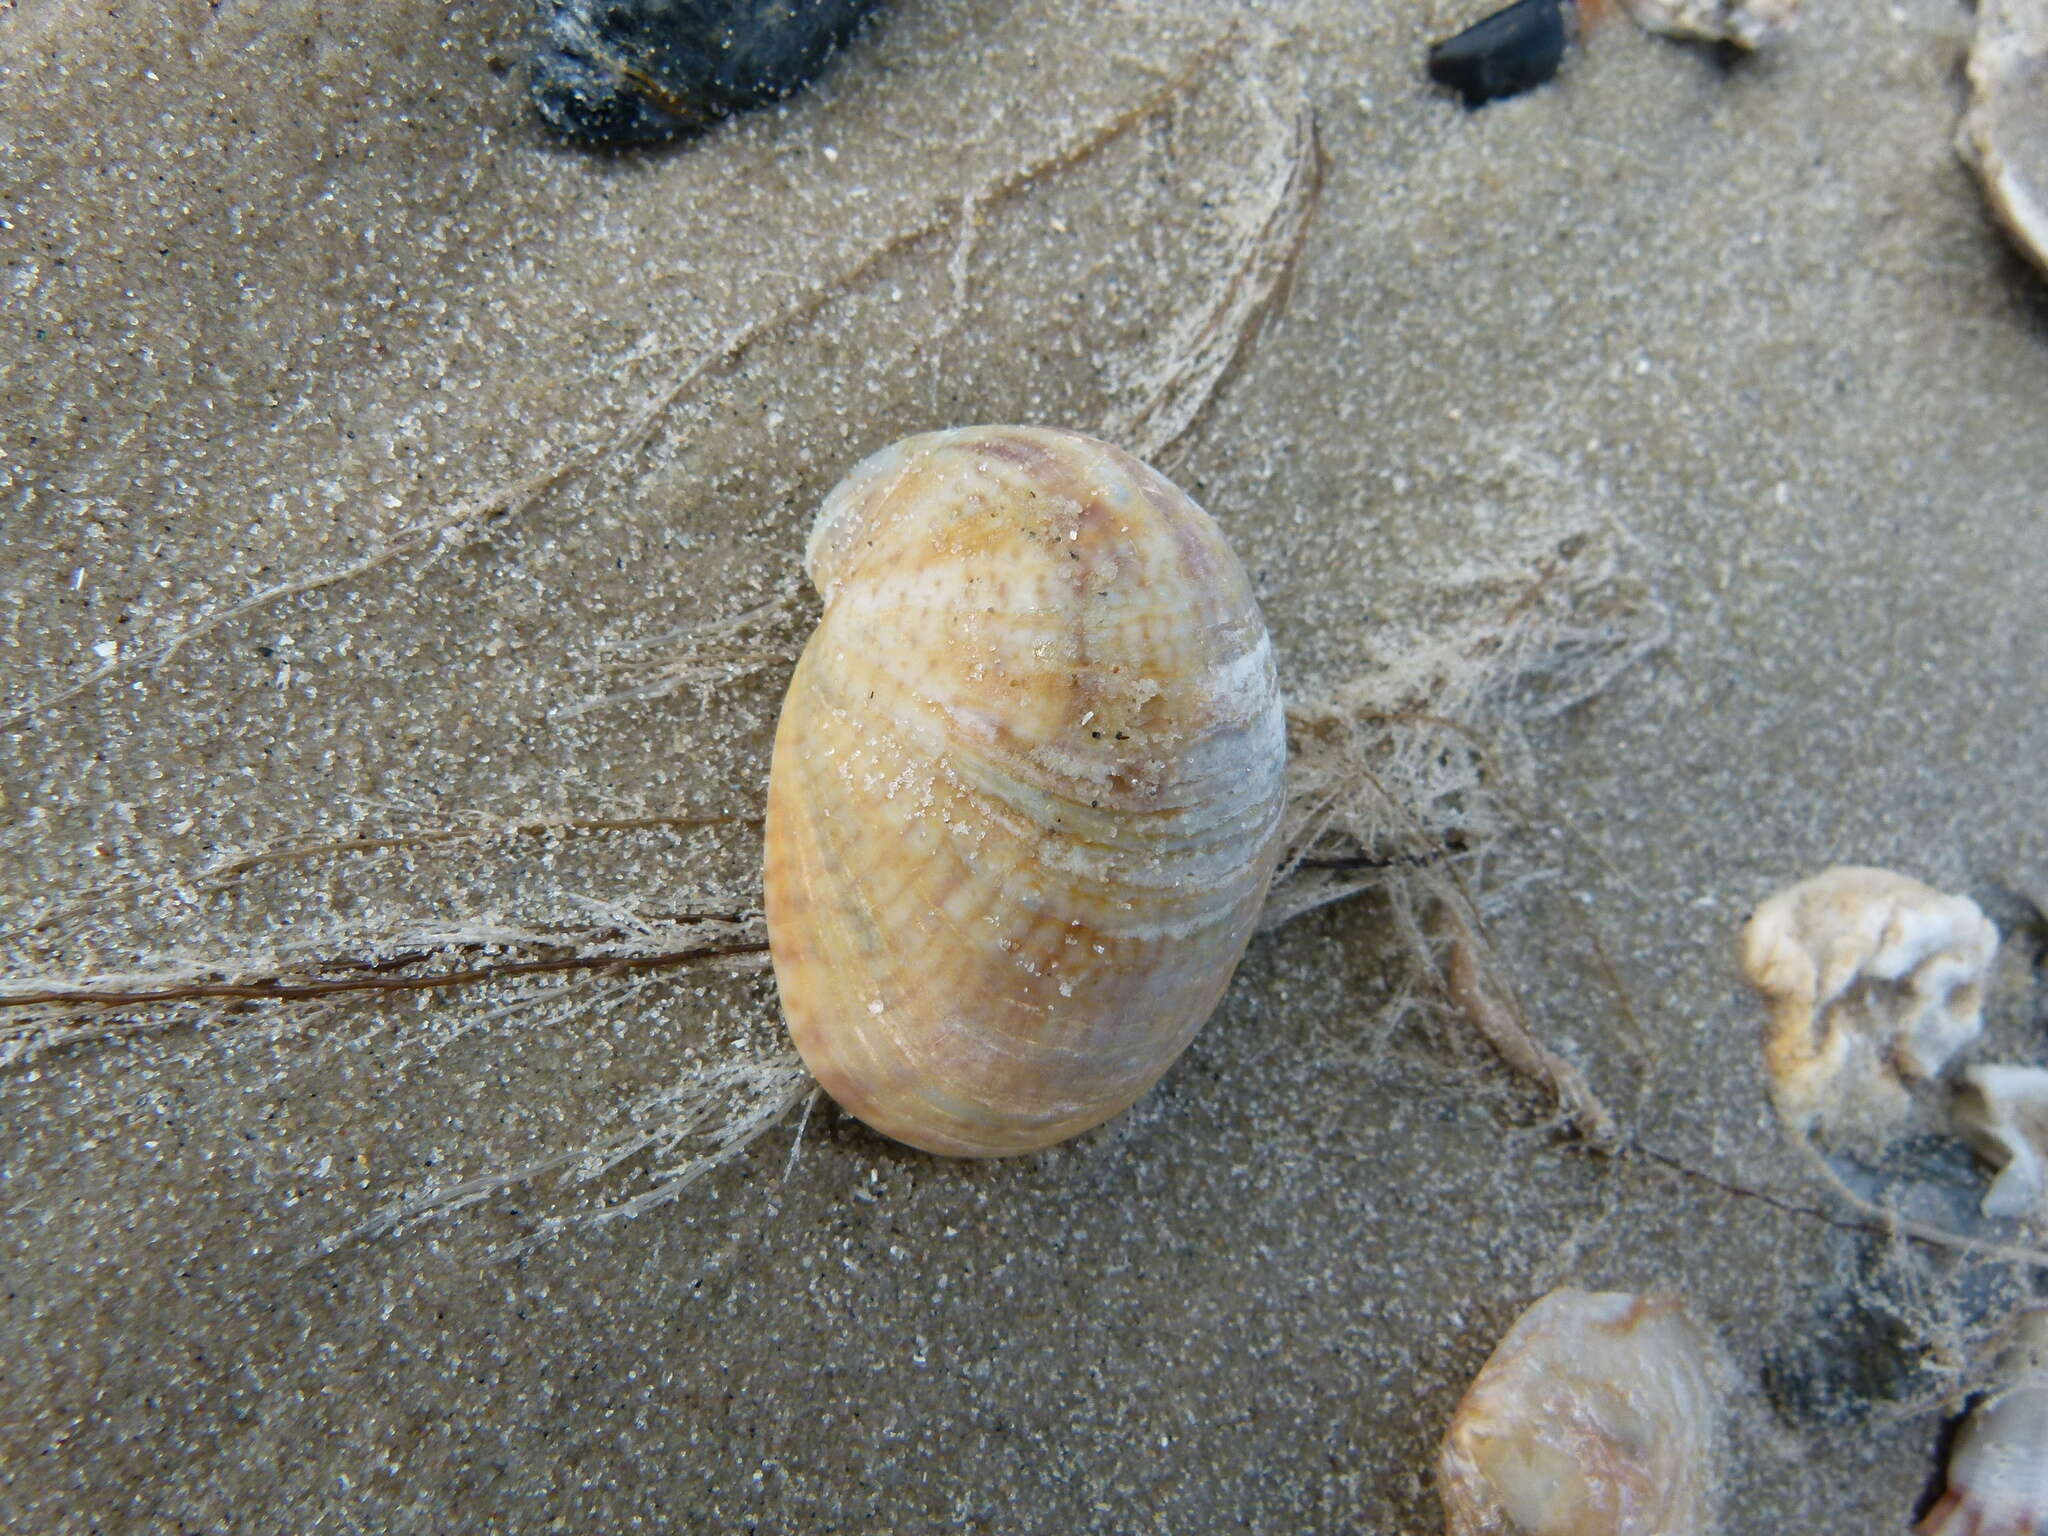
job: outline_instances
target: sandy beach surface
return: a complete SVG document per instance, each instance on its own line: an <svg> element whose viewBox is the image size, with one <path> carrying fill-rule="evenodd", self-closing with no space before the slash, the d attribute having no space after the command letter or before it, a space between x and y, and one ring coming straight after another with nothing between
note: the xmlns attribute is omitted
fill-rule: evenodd
<svg viewBox="0 0 2048 1536"><path fill-rule="evenodd" d="M1903 1532L1938 1471L1937 1441L1983 1341L2047 1281L2042 1270L1875 1231L1777 1126L1733 942L1757 900L1832 863L1882 864L1976 899L2006 934L1974 1059L2048 1063L2041 914L2048 882L2048 286L1995 228L1953 146L1972 14L1953 0L1812 0L1789 39L1739 62L1610 20L1542 91L1469 114L1424 79L1425 50L1483 6L895 0L807 94L669 150L598 156L551 140L525 99L530 14L518 3L146 6L23 0L0 23L0 1526L19 1531L1437 1532L1434 1446L1470 1377L1520 1310L1554 1286L1683 1292L1728 1357L1720 1484L1726 1532ZM1398 860L1343 902L1271 913L1215 1019L1134 1111L1053 1152L968 1164L895 1147L805 1092L760 951L759 819L780 692L817 608L800 568L811 512L848 466L906 433L982 420L1072 425L1146 454L1217 516L1255 581L1291 699L1347 729L1446 695L1441 745L1387 768ZM1447 872L1483 921L1489 979L1612 1119L1608 1144L1490 1049L1436 983ZM2023 1246L2043 1231L1976 1215L1986 1175L1928 1102L1888 1157L1835 1160L1857 1192L1976 1239Z"/></svg>

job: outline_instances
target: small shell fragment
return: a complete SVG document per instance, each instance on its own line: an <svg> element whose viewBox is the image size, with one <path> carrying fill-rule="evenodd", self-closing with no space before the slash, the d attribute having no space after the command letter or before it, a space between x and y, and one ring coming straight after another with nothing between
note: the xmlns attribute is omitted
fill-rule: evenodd
<svg viewBox="0 0 2048 1536"><path fill-rule="evenodd" d="M1999 1387L1973 1409L1958 1432L1949 1458L1946 1492L1916 1529L1919 1536L2037 1536L2048 1529L2048 1308L2026 1313L1998 1367Z"/></svg>
<svg viewBox="0 0 2048 1536"><path fill-rule="evenodd" d="M1760 905L1741 934L1740 959L1748 979L1772 1004L1765 1054L1777 1113L1794 1130L1885 1129L1897 1123L1908 1109L1904 1078L1935 1078L1955 1052L1981 1033L1984 983L1999 940L1996 929L1974 903L1882 869L1841 865L1779 892Z"/></svg>
<svg viewBox="0 0 2048 1536"><path fill-rule="evenodd" d="M2048 0L1980 0L1967 68L1972 102L1957 131L1957 151L1978 177L1994 217L2033 262L2048 275Z"/></svg>
<svg viewBox="0 0 2048 1536"><path fill-rule="evenodd" d="M1953 1107L1957 1130L1999 1171L1980 1206L1986 1216L2017 1218L2040 1212L2048 1192L2048 1068L1986 1064L1964 1070Z"/></svg>
<svg viewBox="0 0 2048 1536"><path fill-rule="evenodd" d="M1484 1365L1457 1409L1440 1451L1436 1476L1449 1536L1702 1536L1712 1528L1719 1397L1713 1349L1676 1297L1560 1290L1552 1292L1523 1312Z"/></svg>
<svg viewBox="0 0 2048 1536"><path fill-rule="evenodd" d="M1800 0L1625 0L1635 21L1647 30L1668 36L1733 45L1744 50L1754 50L1778 40L1791 26Z"/></svg>

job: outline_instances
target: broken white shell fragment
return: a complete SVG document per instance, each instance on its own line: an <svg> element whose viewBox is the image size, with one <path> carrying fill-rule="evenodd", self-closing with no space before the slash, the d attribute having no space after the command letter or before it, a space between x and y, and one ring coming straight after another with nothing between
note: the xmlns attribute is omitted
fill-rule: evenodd
<svg viewBox="0 0 2048 1536"><path fill-rule="evenodd" d="M1936 1077L1953 1054L1981 1032L1984 981L1998 944L1997 930L1970 899L1941 893L1905 876L1868 867L1838 866L1777 893L1759 906L1742 933L1740 951L1743 971L1773 1006L1764 1052L1779 1116L1795 1130L1885 1127L1903 1117L1908 1104L1902 1079Z"/></svg>
<svg viewBox="0 0 2048 1536"><path fill-rule="evenodd" d="M1918 1536L2036 1536L2048 1528L2048 1308L2026 1313L1998 1367L1999 1387L1974 1408L1958 1432L1949 1459L1946 1491L1917 1528Z"/></svg>
<svg viewBox="0 0 2048 1536"><path fill-rule="evenodd" d="M1700 1536L1711 1528L1719 1396L1712 1348L1676 1298L1562 1289L1548 1294L1521 1315L1484 1365L1456 1411L1440 1451L1436 1476L1449 1536Z"/></svg>
<svg viewBox="0 0 2048 1536"><path fill-rule="evenodd" d="M1954 1120L1960 1132L1999 1172L1983 1199L1980 1207L1986 1216L2018 1218L2040 1211L2048 1191L2048 1068L1990 1064L1965 1070L1954 1103Z"/></svg>
<svg viewBox="0 0 2048 1536"><path fill-rule="evenodd" d="M2048 274L2048 0L1980 0L1968 66L1972 102L1957 132L1957 151L1976 174L1995 218L2035 264Z"/></svg>
<svg viewBox="0 0 2048 1536"><path fill-rule="evenodd" d="M1670 36L1733 44L1745 50L1754 50L1778 39L1790 28L1800 0L1627 0L1629 11L1638 24L1651 31Z"/></svg>

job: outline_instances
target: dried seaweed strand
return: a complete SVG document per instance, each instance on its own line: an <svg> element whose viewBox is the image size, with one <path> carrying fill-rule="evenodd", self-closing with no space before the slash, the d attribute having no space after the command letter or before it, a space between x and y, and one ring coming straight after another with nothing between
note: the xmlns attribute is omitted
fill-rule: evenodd
<svg viewBox="0 0 2048 1536"><path fill-rule="evenodd" d="M1445 996L1510 1068L1544 1085L1593 1149L1612 1152L1623 1140L1616 1121L1576 1067L1539 1041L1490 959L1491 946L1483 942L1484 925L1477 900L1453 862L1427 861L1441 865L1430 883L1451 938L1442 972L1437 969L1425 941L1411 941L1415 963L1435 980ZM1380 778L1369 764L1353 765L1360 780L1375 789L1397 817L1428 837L1412 811ZM1292 867L1302 867L1306 860L1298 856Z"/></svg>
<svg viewBox="0 0 2048 1536"><path fill-rule="evenodd" d="M1970 1238L1927 1223L1916 1221L1863 1197L1850 1188L1828 1164L1805 1134L1792 1137L1824 1184L1841 1199L1885 1234L1896 1234L1927 1245L1941 1247L1969 1257L1992 1259L2048 1270L2048 1251Z"/></svg>
<svg viewBox="0 0 2048 1536"><path fill-rule="evenodd" d="M1580 1070L1538 1040L1516 1006L1498 994L1483 976L1475 954L1477 939L1455 904L1444 904L1444 921L1452 930L1443 976L1445 992L1452 1003L1512 1069L1548 1085L1590 1145L1599 1150L1613 1150L1621 1140L1614 1117L1591 1089ZM1489 966L1485 977L1498 974Z"/></svg>
<svg viewBox="0 0 2048 1536"><path fill-rule="evenodd" d="M1145 400L1132 411L1113 413L1105 425L1105 435L1130 447L1141 459L1156 460L1187 435L1243 362L1252 342L1269 319L1285 306L1321 189L1322 157L1313 116L1297 82L1290 116L1284 118L1262 91L1249 91L1286 145L1267 189L1260 219L1239 244L1238 255L1209 304L1176 327L1169 365Z"/></svg>
<svg viewBox="0 0 2048 1536"><path fill-rule="evenodd" d="M109 1007L138 1006L218 999L257 1001L300 1000L353 992L406 992L477 984L524 976L601 969L623 974L705 960L766 953L765 941L741 942L641 955L601 955L573 954L542 959L496 963L414 976L376 974L384 969L422 962L431 956L416 953L381 962L343 959L318 963L306 969L362 970L373 974L298 981L271 976L131 989L79 987L0 995L0 1009L58 1005ZM707 915L704 920L738 923L744 917Z"/></svg>
<svg viewBox="0 0 2048 1536"><path fill-rule="evenodd" d="M220 881L266 864L303 861L337 853L374 851L447 842L552 836L567 831L616 832L646 830L669 827L690 828L720 825L759 825L763 818L757 813L695 813L637 817L537 820L484 827L429 829L395 834L352 837L292 847L261 850L236 857L200 873L199 881Z"/></svg>
<svg viewBox="0 0 2048 1536"><path fill-rule="evenodd" d="M186 645L236 619L282 599L315 591L354 579L414 553L433 547L468 529L507 517L525 509L570 473L580 460L572 455L527 477L460 504L444 515L403 529L385 544L355 561L265 588L179 628L158 645L107 661L74 683L40 699L27 700L0 716L0 729L23 723L86 693L112 676L144 666L155 672L171 662Z"/></svg>
<svg viewBox="0 0 2048 1536"><path fill-rule="evenodd" d="M1753 1199L1786 1213L1815 1220L1838 1229L1891 1238L1897 1237L1973 1257L2048 1270L2048 1251L1974 1239L1910 1219L1861 1197L1840 1180L1808 1142L1801 1141L1828 1186L1865 1219L1847 1221L1822 1209L1700 1169L1635 1140L1622 1150L1623 1161L1636 1155L1737 1197Z"/></svg>
<svg viewBox="0 0 2048 1536"><path fill-rule="evenodd" d="M651 395L625 429L614 438L605 455L629 451L691 384L714 367L731 366L765 338L811 319L835 299L861 286L888 260L952 228L972 211L994 206L1052 176L1082 165L1180 100L1241 37L1238 27L1231 25L1156 90L1033 162L994 178L966 197L949 196L933 205L922 218L882 240L849 265L773 315L736 329L695 357L691 364ZM684 350L681 346L635 353L633 362Z"/></svg>
<svg viewBox="0 0 2048 1536"><path fill-rule="evenodd" d="M693 1139L705 1145L673 1166L653 1172L654 1186L613 1205L544 1218L526 1238L495 1253L496 1259L516 1259L573 1226L594 1226L632 1217L674 1200L691 1184L744 1151L783 1120L800 1103L815 1100L816 1088L797 1057L784 1051L761 1059L724 1062L648 1097L632 1113L664 1108L667 1114L652 1125L638 1125L595 1143L439 1186L387 1204L358 1225L320 1241L306 1262L315 1262L356 1239L384 1236L427 1220L445 1219L501 1190L562 1172L572 1184L587 1184L635 1156L649 1151L671 1156ZM733 1099L752 1102L735 1114Z"/></svg>
<svg viewBox="0 0 2048 1536"><path fill-rule="evenodd" d="M401 531L382 546L351 562L265 588L179 628L162 642L91 669L73 683L43 697L29 699L0 712L0 729L24 723L82 695L115 676L143 666L156 671L171 662L189 643L274 602L346 582L484 525L518 514L580 470L633 451L687 389L711 370L735 363L763 339L815 316L832 300L860 285L886 260L953 226L967 204L949 200L880 243L841 273L819 283L799 301L762 320L731 331L644 401L617 433L587 447L566 452L552 464ZM981 207L1007 198L1051 175L1078 165L1143 124L1187 92L1241 35L1234 24L1195 55L1187 67L1162 86L1069 144L989 184L974 200Z"/></svg>
<svg viewBox="0 0 2048 1536"><path fill-rule="evenodd" d="M251 869L268 865L301 862L334 855L383 851L453 842L582 833L608 833L672 827L690 828L720 825L759 826L763 817L757 812L745 813L690 813L642 817L545 819L491 826L423 829L397 833L372 833L250 851L199 871L185 884L176 875L103 885L78 892L26 922L0 932L0 940L14 939L45 930L64 919L106 901L175 890L208 893L226 890Z"/></svg>
<svg viewBox="0 0 2048 1536"><path fill-rule="evenodd" d="M483 841L495 838L543 836L577 832L615 832L671 826L761 825L760 813L540 821L493 827L426 829L400 833L362 835L252 851L201 870L184 883L175 875L105 885L83 890L13 929L0 929L0 940L11 940L46 930L64 919L108 901L151 894L211 894L231 889L246 872L265 865L303 862L343 854L380 852L461 841Z"/></svg>

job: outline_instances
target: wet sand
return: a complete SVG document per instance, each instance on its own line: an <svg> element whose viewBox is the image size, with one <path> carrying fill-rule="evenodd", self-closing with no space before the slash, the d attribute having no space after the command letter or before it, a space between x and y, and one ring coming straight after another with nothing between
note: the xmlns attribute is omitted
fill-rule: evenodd
<svg viewBox="0 0 2048 1536"><path fill-rule="evenodd" d="M1919 1350L1966 1345L2036 1281L1855 1230L1772 1120L1733 937L1752 903L1831 862L1881 863L1975 897L2011 936L2048 891L2048 285L2004 244L1952 149L1970 17L1960 6L1815 4L1784 46L1740 65L1611 22L1539 93L1468 115L1422 79L1425 47L1472 15L1339 4L1126 7L902 1L804 97L673 151L600 158L549 141L524 102L522 7L231 5L192 19L39 0L0 18L8 300L0 319L0 967L14 992L86 982L155 1002L14 1012L0 1069L0 1524L25 1530L1437 1530L1432 1448L1463 1387L1520 1308L1554 1285L1685 1291L1734 1367L1723 1481L1728 1530L1897 1530L1932 1475L1946 1377ZM1139 446L1218 517L1254 577L1292 695L1320 698L1595 558L1633 663L1548 716L1506 674L1482 705L1516 815L1463 869L1524 1013L1616 1116L1624 1150L1598 1154L1416 982L1387 887L1298 917L1257 938L1221 1012L1130 1115L1051 1153L975 1165L910 1153L799 1097L758 953L758 817L779 690L812 615L798 563L812 508L846 467L907 432L981 419L1069 424ZM2008 938L1980 1059L2048 1061L2040 973ZM1918 1192L1964 1223L1981 1170L1937 1135L1904 1149ZM473 982L252 1000L222 980L469 973ZM700 1102L758 1140L663 1200L663 1172L718 1149L678 1117ZM1525 660L1530 688L1574 665L1568 624Z"/></svg>

